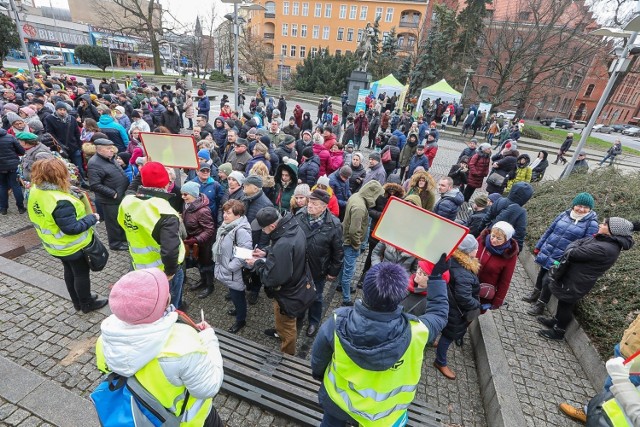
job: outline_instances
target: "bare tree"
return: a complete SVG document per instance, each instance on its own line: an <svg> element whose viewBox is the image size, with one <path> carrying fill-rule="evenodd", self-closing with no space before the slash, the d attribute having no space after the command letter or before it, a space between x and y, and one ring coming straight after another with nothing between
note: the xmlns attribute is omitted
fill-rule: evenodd
<svg viewBox="0 0 640 427"><path fill-rule="evenodd" d="M556 87L559 91L578 88L592 58L598 51L602 43L600 39L587 35L593 23L591 15L582 2L567 0L526 0L521 2L505 16L491 18L481 39L484 69L478 71L484 74L484 78L494 82L488 93L480 93L480 97L496 106L503 104L507 99L515 102L519 116L524 113L527 103L543 97L549 91L549 87Z"/></svg>
<svg viewBox="0 0 640 427"><path fill-rule="evenodd" d="M256 78L259 84L266 84L270 86L270 76L272 79L274 53L270 52L265 49L265 42L264 37L253 35L250 30L242 32L239 41L239 67L246 74Z"/></svg>
<svg viewBox="0 0 640 427"><path fill-rule="evenodd" d="M224 73L225 66L233 64L234 47L232 22L225 20L216 28L214 33L215 45L215 63L217 64L219 73Z"/></svg>

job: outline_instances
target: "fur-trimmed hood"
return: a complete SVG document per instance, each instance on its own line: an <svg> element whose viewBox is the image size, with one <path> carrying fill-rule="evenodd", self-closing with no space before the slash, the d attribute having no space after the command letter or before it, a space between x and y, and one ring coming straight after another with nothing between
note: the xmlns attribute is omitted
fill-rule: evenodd
<svg viewBox="0 0 640 427"><path fill-rule="evenodd" d="M468 254L460 250L455 250L452 255L452 256L462 267L476 275L477 275L480 269L480 262L478 258L472 257Z"/></svg>
<svg viewBox="0 0 640 427"><path fill-rule="evenodd" d="M415 187L417 188L419 179L425 177L427 181L427 190L434 190L435 192L436 187L436 183L434 178L428 172L424 171L425 172L419 172L413 174L410 180L409 186L410 188Z"/></svg>
<svg viewBox="0 0 640 427"><path fill-rule="evenodd" d="M394 183L387 183L383 185L383 187L385 194L389 194L390 196L394 196L399 198L403 198L405 193L405 192L402 186L398 184Z"/></svg>

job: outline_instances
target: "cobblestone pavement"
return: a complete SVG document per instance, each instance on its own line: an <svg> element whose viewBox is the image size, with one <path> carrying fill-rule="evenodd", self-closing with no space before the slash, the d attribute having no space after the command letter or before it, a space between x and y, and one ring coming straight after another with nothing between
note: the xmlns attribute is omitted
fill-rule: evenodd
<svg viewBox="0 0 640 427"><path fill-rule="evenodd" d="M0 427L10 426L29 427L54 427L40 418L39 418L23 408L13 404L1 398L0 399Z"/></svg>

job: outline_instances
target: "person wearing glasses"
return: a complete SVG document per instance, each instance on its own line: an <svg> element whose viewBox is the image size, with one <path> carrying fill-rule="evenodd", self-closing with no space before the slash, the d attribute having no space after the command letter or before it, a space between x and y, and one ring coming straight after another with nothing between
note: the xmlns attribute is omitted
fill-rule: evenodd
<svg viewBox="0 0 640 427"><path fill-rule="evenodd" d="M481 298L481 302L483 310L500 308L503 304L509 288L517 260L518 251L518 243L513 237L515 230L507 221L498 221L489 229L484 230L477 239L478 243L477 257L480 261L481 266L478 275L479 282L492 285L495 289L495 295L490 299Z"/></svg>
<svg viewBox="0 0 640 427"><path fill-rule="evenodd" d="M209 207L214 223L218 220L218 207L224 193L220 184L211 177L211 166L205 162L200 163L196 178L191 181L199 185L201 193L207 196L209 203Z"/></svg>

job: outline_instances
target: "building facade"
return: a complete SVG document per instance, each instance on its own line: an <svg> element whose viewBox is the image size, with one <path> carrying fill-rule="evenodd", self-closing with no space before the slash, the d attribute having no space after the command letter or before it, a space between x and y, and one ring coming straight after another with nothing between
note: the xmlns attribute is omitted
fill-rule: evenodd
<svg viewBox="0 0 640 427"><path fill-rule="evenodd" d="M245 29L264 44L265 49L272 55L274 66L280 70L284 78L308 55L314 56L322 49L327 49L330 54L355 52L362 38L367 23L372 24L379 17L380 42L394 27L398 38L398 44L401 51L413 49L418 39L418 34L425 26L425 17L431 18L432 1L406 1L352 0L345 1L333 0L312 1L304 0L272 0L255 2L265 7L267 11L249 11L248 23Z"/></svg>

